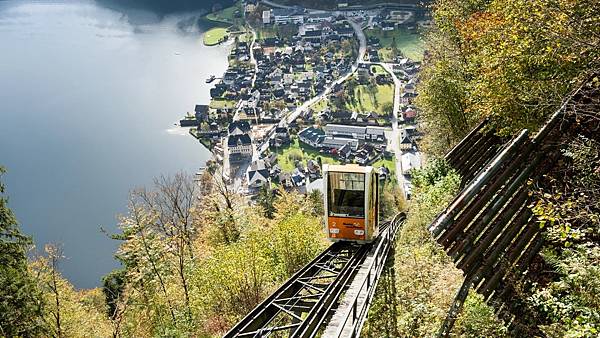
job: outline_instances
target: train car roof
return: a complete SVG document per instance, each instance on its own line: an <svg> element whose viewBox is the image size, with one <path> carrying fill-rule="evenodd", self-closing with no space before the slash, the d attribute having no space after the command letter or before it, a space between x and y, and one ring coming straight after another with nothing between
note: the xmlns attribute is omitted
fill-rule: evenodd
<svg viewBox="0 0 600 338"><path fill-rule="evenodd" d="M371 166L360 166L356 164L343 165L339 165L325 164L324 167L324 171L331 172L339 172L362 173L369 173L373 171L373 167Z"/></svg>

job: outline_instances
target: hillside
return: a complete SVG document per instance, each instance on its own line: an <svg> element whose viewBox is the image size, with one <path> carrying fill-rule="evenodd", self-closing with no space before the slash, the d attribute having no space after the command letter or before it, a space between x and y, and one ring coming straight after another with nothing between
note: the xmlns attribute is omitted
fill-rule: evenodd
<svg viewBox="0 0 600 338"><path fill-rule="evenodd" d="M554 112L564 106L565 132L554 140L556 163L542 179L530 182L529 193L533 200L529 207L542 231L544 244L519 282L512 285L510 304L485 304L481 296L471 292L453 329L451 336L550 336L589 337L597 335L600 325L600 306L596 296L600 290L600 204L600 134L598 130L600 123L600 48L600 13L596 5L586 1L453 1L439 0L432 5L435 26L426 36L426 56L418 87L420 94L416 101L422 113L420 119L427 132L422 145L430 155L440 157L461 139L484 118L490 118L490 126L483 131L509 137L526 127L533 135ZM409 222L402 232L398 249L386 282L380 287L367 327L368 336L432 336L437 333L462 280L461 274L424 229L447 204L457 187L451 183L455 174L441 162L434 161L426 171L425 184L416 183L415 196L409 211ZM494 313L502 306L517 315L511 324L499 319Z"/></svg>

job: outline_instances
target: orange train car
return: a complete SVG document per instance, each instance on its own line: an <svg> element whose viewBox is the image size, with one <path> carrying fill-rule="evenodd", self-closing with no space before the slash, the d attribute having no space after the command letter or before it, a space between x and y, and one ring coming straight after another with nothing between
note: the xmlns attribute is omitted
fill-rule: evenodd
<svg viewBox="0 0 600 338"><path fill-rule="evenodd" d="M379 235L379 223L378 216L379 210L378 175L375 169L370 166L363 167L356 165L329 165L325 164L323 169L324 185L325 227L330 241L351 241L359 243L367 243L373 241Z"/></svg>

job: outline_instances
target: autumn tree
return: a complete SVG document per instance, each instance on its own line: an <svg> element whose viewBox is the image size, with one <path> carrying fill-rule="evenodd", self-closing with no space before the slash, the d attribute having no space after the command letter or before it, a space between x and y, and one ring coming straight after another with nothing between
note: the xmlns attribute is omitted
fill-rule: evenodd
<svg viewBox="0 0 600 338"><path fill-rule="evenodd" d="M470 128L484 117L489 117L499 133L508 134L523 128L536 130L545 119L559 107L566 95L594 70L600 66L600 53L597 47L600 42L600 17L597 5L593 2L582 0L575 1L523 0L487 0L465 1L438 0L431 5L435 27L426 36L427 57L421 75L417 103L422 110L421 118L427 131L427 147L438 155L459 141Z"/></svg>
<svg viewBox="0 0 600 338"><path fill-rule="evenodd" d="M70 282L61 275L59 266L65 257L62 250L61 246L54 244L46 244L44 248L44 254L36 256L29 264L29 268L38 288L41 290L45 305L43 315L44 320L48 329L48 335L55 337L77 337L100 336L109 336L111 331L106 309L106 304L99 289L77 291Z"/></svg>

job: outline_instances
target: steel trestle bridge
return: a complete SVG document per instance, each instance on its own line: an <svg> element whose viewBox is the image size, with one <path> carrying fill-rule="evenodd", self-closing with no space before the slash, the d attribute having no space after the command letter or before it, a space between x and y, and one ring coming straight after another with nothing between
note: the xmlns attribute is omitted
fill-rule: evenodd
<svg viewBox="0 0 600 338"><path fill-rule="evenodd" d="M403 213L395 216L393 220L384 222L380 226L380 236L375 242L361 245L348 242L336 242L297 272L270 296L255 308L226 334L224 338L241 337L314 337L318 334L322 337L357 337L363 324L379 278L398 229L406 217Z"/></svg>

